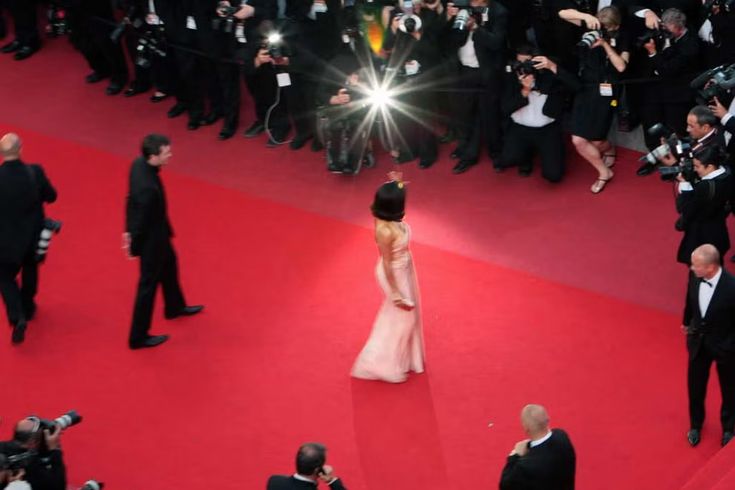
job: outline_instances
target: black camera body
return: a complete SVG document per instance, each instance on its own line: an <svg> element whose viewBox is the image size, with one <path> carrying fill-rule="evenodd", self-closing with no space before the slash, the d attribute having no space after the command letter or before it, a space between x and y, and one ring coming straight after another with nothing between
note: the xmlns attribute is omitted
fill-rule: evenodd
<svg viewBox="0 0 735 490"><path fill-rule="evenodd" d="M511 62L510 66L513 71L519 76L531 75L535 75L539 72L536 67L536 63L530 59L529 60L521 61L515 60Z"/></svg>
<svg viewBox="0 0 735 490"><path fill-rule="evenodd" d="M671 38L670 32L664 29L647 29L642 35L638 37L636 41L636 45L639 49L652 40L654 40L657 50L661 50L664 45L666 40Z"/></svg>
<svg viewBox="0 0 735 490"><path fill-rule="evenodd" d="M47 35L50 37L58 37L67 34L69 31L67 23L67 17L65 8L56 2L51 2L47 14L48 20L48 24L46 28Z"/></svg>
<svg viewBox="0 0 735 490"><path fill-rule="evenodd" d="M217 11L218 15L212 19L212 28L216 31L221 31L227 34L233 33L235 24L237 20L233 15L238 12L240 8L237 6L232 6L224 4L218 4Z"/></svg>
<svg viewBox="0 0 735 490"><path fill-rule="evenodd" d="M711 69L701 74L690 83L690 87L697 92L697 102L703 105L707 105L716 97L721 101L731 98L728 94L730 89L735 88L735 64L730 65L722 65Z"/></svg>
<svg viewBox="0 0 735 490"><path fill-rule="evenodd" d="M62 222L48 218L45 218L43 224L39 237L36 250L36 262L44 262L52 236L61 232Z"/></svg>
<svg viewBox="0 0 735 490"><path fill-rule="evenodd" d="M612 38L611 33L604 27L602 25L600 29L591 31L585 32L580 40L577 44L578 48L579 47L590 49L595 42L600 39L603 39L610 42Z"/></svg>
<svg viewBox="0 0 735 490"><path fill-rule="evenodd" d="M141 36L138 41L135 52L135 64L142 68L146 69L151 68L153 56L164 58L167 56L165 35L162 27L158 26L153 26L152 28L145 31Z"/></svg>

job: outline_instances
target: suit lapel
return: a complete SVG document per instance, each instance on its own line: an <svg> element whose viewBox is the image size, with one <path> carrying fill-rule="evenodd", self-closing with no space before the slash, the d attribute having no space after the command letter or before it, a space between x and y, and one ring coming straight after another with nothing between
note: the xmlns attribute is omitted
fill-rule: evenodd
<svg viewBox="0 0 735 490"><path fill-rule="evenodd" d="M712 312L715 307L717 306L723 295L723 290L730 286L729 281L729 277L723 267L720 279L717 284L714 291L711 299L707 309L707 313L702 318L707 318L708 314Z"/></svg>

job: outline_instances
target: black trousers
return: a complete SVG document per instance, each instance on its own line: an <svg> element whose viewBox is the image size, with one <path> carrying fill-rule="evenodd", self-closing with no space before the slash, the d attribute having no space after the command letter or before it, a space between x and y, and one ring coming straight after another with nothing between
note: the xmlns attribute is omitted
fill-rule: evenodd
<svg viewBox="0 0 735 490"><path fill-rule="evenodd" d="M253 72L246 74L245 78L246 84L255 103L256 120L266 123L266 116L270 107L276 102L278 93L278 88L276 76L277 72L271 64L264 64ZM288 109L287 96L285 92L286 87L281 89L280 99L278 105L271 111L270 118L268 122L268 128L277 139L282 139L286 137L290 129L290 124L288 118ZM247 63L252 63L252 60L248 60Z"/></svg>
<svg viewBox="0 0 735 490"><path fill-rule="evenodd" d="M188 51L176 50L176 60L179 71L179 86L178 97L179 101L185 104L188 110L190 121L198 121L206 112L206 99L209 99L209 110L221 114L223 110L222 94L218 86L215 62L210 59ZM191 49L200 50L199 45L186 45Z"/></svg>
<svg viewBox="0 0 735 490"><path fill-rule="evenodd" d="M705 345L702 345L694 359L689 358L688 373L689 408L691 428L701 429L705 418L705 399L707 386L712 363L715 362L718 375L722 399L720 418L723 432L727 431L732 432L735 427L735 359L716 359Z"/></svg>
<svg viewBox="0 0 735 490"><path fill-rule="evenodd" d="M0 290L6 307L7 317L10 324L15 325L22 321L26 321L28 314L35 308L34 299L37 292L38 284L38 264L35 259L35 253L33 250L22 264L0 264ZM23 286L19 287L17 280L19 272Z"/></svg>
<svg viewBox="0 0 735 490"><path fill-rule="evenodd" d="M216 62L216 71L219 91L221 95L221 103L218 109L224 119L224 126L229 128L236 129L239 123L239 119L241 103L240 73L241 69L240 65L236 64L233 59L233 62Z"/></svg>
<svg viewBox="0 0 735 490"><path fill-rule="evenodd" d="M460 136L459 149L461 160L475 162L479 159L481 143L485 140L491 159L499 156L502 150L501 123L499 89L498 83L494 88L489 88L487 83L482 80L481 69L461 67L459 75L459 90L457 94L456 103L459 109Z"/></svg>
<svg viewBox="0 0 735 490"><path fill-rule="evenodd" d="M35 48L40 47L40 37L38 29L37 8L37 2L34 0L9 0L8 3L9 10L14 21L15 33L16 40L23 46L29 46Z"/></svg>
<svg viewBox="0 0 735 490"><path fill-rule="evenodd" d="M562 179L565 170L564 159L564 142L561 124L557 121L540 128L529 127L517 124L511 120L507 133L500 162L501 167L519 166L519 170L530 171L532 167L534 155L538 154L541 160L542 176L550 182L558 182Z"/></svg>
<svg viewBox="0 0 735 490"><path fill-rule="evenodd" d="M671 128L681 137L687 136L686 127L686 121L689 110L694 106L693 102L659 103L661 102L647 103L645 101L650 95L644 92L644 98L640 110L641 124L643 125L645 142L647 147L652 150L662 144L658 138L650 136L647 131L650 127L657 123L662 123Z"/></svg>
<svg viewBox="0 0 735 490"><path fill-rule="evenodd" d="M114 20L111 9L90 14L85 9L84 4L70 12L69 21L71 30L70 39L73 45L81 52L91 69L102 76L109 76L112 82L122 85L126 84L128 80L128 69L123 49L120 43L113 43L110 39L110 35L114 29Z"/></svg>
<svg viewBox="0 0 735 490"><path fill-rule="evenodd" d="M144 250L140 257L140 273L129 339L130 342L137 342L145 339L150 329L156 292L159 284L162 286L165 312L169 314L176 313L186 305L179 282L177 258L170 241L167 240L164 244Z"/></svg>
<svg viewBox="0 0 735 490"><path fill-rule="evenodd" d="M356 169L358 164L365 153L370 135L370 128L363 128L359 131L361 125L362 119L358 114L353 117L343 117L339 118L335 117L329 120L326 130L326 143L328 163L346 169Z"/></svg>
<svg viewBox="0 0 735 490"><path fill-rule="evenodd" d="M306 136L311 136L315 134L316 116L316 93L318 84L315 78L318 74L313 74L291 73L292 84L288 92L288 108L291 114L296 134ZM314 70L318 70L318 67L314 66Z"/></svg>

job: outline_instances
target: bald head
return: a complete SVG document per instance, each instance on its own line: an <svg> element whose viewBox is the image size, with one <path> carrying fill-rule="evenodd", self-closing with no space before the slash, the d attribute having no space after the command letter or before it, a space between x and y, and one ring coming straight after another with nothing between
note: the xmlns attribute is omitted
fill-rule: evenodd
<svg viewBox="0 0 735 490"><path fill-rule="evenodd" d="M694 262L695 257L703 265L712 265L714 264L719 265L720 261L720 255L716 247L710 244L705 244L696 248L692 253L692 258Z"/></svg>
<svg viewBox="0 0 735 490"><path fill-rule="evenodd" d="M20 150L22 145L20 139L18 135L14 133L9 133L0 138L0 152L4 160L8 160L17 159L20 155Z"/></svg>
<svg viewBox="0 0 735 490"><path fill-rule="evenodd" d="M543 435L548 432L549 418L547 411L543 406L535 404L529 404L524 407L521 412L521 422L528 435L533 438L538 435Z"/></svg>

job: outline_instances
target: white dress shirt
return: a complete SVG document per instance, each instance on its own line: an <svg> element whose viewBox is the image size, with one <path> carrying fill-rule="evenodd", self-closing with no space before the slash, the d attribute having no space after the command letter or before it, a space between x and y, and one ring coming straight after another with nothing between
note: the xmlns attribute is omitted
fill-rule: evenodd
<svg viewBox="0 0 735 490"><path fill-rule="evenodd" d="M532 90L528 97L528 104L512 113L511 118L515 123L526 127L539 128L546 126L554 122L554 119L543 114L543 108L549 95Z"/></svg>
<svg viewBox="0 0 735 490"><path fill-rule="evenodd" d="M707 283L702 281L699 285L698 296L699 307L702 318L705 317L713 295L722 274L722 268L720 267L714 277L707 279Z"/></svg>
<svg viewBox="0 0 735 490"><path fill-rule="evenodd" d="M529 446L532 448L542 444L548 440L552 435L552 431L550 429L547 434L543 437L539 439L530 442Z"/></svg>
<svg viewBox="0 0 735 490"><path fill-rule="evenodd" d="M715 178L725 173L725 169L721 167L716 170L708 174L701 178L701 180L710 180ZM693 186L688 182L680 182L678 187L679 193L693 191Z"/></svg>
<svg viewBox="0 0 735 490"><path fill-rule="evenodd" d="M458 54L460 61L460 63L464 66L472 68L479 68L479 62L476 55L473 39L473 32L470 32L467 39L467 42L459 49Z"/></svg>

